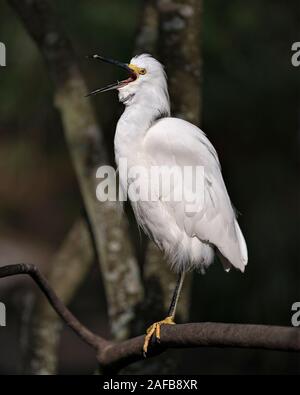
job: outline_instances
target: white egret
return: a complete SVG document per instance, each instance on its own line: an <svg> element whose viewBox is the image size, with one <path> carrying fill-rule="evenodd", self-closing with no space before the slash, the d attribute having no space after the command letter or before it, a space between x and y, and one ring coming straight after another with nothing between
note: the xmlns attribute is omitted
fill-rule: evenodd
<svg viewBox="0 0 300 395"><path fill-rule="evenodd" d="M166 75L163 66L149 54L142 54L131 59L129 65L97 55L90 57L120 66L128 71L129 75L127 79L94 91L90 95L114 89L118 89L119 99L126 107L117 124L115 139L115 158L118 166L121 158L127 158L129 168L135 166L142 166L148 169L152 166L202 166L204 170L204 180L202 188L205 203L191 214L186 211L187 201L184 194L181 202L163 199L161 195L154 201L135 201L129 196L137 222L164 253L179 276L167 318L152 325L147 331L144 346L145 355L151 338L155 334L157 339L160 340L160 324L173 324L177 303L184 278L185 272L191 269L199 269L203 271L210 266L216 253L219 257L226 271L232 266L243 272L248 260L246 244L229 197L222 177L220 165L216 151L206 136L199 128L184 120L171 117ZM193 189L193 178L183 181L182 187L187 194ZM120 181L125 191L133 180L120 176ZM146 177L140 184L140 188L148 188L149 178ZM171 187L176 190L176 182Z"/></svg>

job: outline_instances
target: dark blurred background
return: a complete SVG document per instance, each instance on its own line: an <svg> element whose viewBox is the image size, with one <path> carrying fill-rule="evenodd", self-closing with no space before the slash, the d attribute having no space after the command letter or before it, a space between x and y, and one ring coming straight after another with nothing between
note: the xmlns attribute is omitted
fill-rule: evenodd
<svg viewBox="0 0 300 395"><path fill-rule="evenodd" d="M249 252L249 265L244 276L237 272L224 273L220 265L214 265L205 276L194 274L191 313L192 321L210 321L291 325L291 303L300 300L299 223L299 168L300 130L299 69L291 65L291 47L293 42L300 41L299 23L300 7L297 1L251 1L233 0L229 2L204 1L203 28L203 102L202 127L218 151L228 189L233 202L241 214L239 220L247 241ZM17 18L4 0L0 0L0 40L7 46L7 67L0 69L0 151L1 171L0 194L0 265L25 261L36 263L44 270L80 209L80 196L64 140L60 118L52 103L52 85L39 53ZM70 1L54 1L80 60L84 74L91 89L110 83L117 78L117 69L86 63L84 55L99 52L127 62L132 55L141 2L133 0ZM259 373L283 374L300 372L300 357L295 354L248 350L201 350L171 351L181 355L180 373L219 374ZM20 372L22 351L26 337L22 328L26 326L26 300L31 298L35 286L26 277L0 280L0 300L7 305L7 328L0 328L0 374L15 374ZM71 308L87 324L105 335L108 327L98 268L94 267L72 304ZM60 350L60 373L90 373L96 366L93 353L67 328L63 334ZM121 109L115 93L95 97L94 104L108 141L112 143L116 121Z"/></svg>

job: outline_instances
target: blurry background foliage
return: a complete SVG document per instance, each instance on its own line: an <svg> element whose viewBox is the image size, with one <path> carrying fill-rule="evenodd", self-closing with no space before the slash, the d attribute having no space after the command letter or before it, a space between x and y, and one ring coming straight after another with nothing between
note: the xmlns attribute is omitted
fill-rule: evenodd
<svg viewBox="0 0 300 395"><path fill-rule="evenodd" d="M203 56L204 77L203 86L203 128L218 151L231 198L241 213L240 222L249 246L249 266L244 277L237 272L226 275L219 265L214 265L205 276L195 275L192 309L192 319L196 321L214 321L260 323L290 325L292 302L300 300L299 229L299 152L300 134L299 69L291 67L291 44L299 39L300 6L298 1L253 1L233 0L229 2L204 1ZM0 265L25 260L46 264L80 209L81 205L75 178L66 149L59 117L52 104L52 86L40 55L18 20L4 0L0 0L0 40L7 45L7 68L0 68L0 153L1 167L0 200ZM131 58L139 16L141 2L136 0L76 0L54 1L66 29L74 45L89 87L93 89L114 81L120 77L116 68L85 61L85 55L97 52L126 62ZM300 368L300 358L296 355L258 351L216 350L182 350L182 373L297 373ZM30 281L0 283L0 299L8 304L9 329L0 329L0 373L15 373L19 367L20 347L15 341L19 334L20 304L27 290L32 288ZM92 320L103 320L104 307L101 303L98 276L96 268L71 307L88 322ZM69 331L64 331L61 373L90 373L92 356ZM114 92L94 97L94 104L111 150L116 120L122 110Z"/></svg>

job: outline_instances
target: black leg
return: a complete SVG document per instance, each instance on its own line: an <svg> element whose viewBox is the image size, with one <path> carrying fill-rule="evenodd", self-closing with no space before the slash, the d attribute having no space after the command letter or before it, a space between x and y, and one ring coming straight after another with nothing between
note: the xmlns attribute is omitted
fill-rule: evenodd
<svg viewBox="0 0 300 395"><path fill-rule="evenodd" d="M185 272L183 271L179 273L178 277L174 291L171 302L168 315L170 318L170 316L174 318L175 317L176 309L178 302L184 279L185 275Z"/></svg>
<svg viewBox="0 0 300 395"><path fill-rule="evenodd" d="M180 294L182 287L185 275L185 271L181 271L183 272L179 273L175 288L170 305L168 317L161 321L156 322L149 327L146 334L143 347L143 355L146 357L147 352L149 344L150 341L154 333L158 342L160 341L160 326L164 324L175 324L174 319L177 305Z"/></svg>

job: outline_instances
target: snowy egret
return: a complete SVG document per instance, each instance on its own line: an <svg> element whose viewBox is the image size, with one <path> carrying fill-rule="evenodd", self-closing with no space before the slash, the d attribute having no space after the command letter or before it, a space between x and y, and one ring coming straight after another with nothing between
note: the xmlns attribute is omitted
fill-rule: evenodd
<svg viewBox="0 0 300 395"><path fill-rule="evenodd" d="M186 271L193 269L205 270L213 261L214 255L218 255L226 271L232 266L243 272L248 260L246 244L225 186L217 153L205 134L197 127L190 123L181 119L171 117L166 75L163 66L149 54L143 54L132 58L128 64L94 55L90 57L119 66L128 71L128 78L94 91L88 95L92 95L117 88L120 102L125 105L125 109L117 124L115 139L115 156L117 167L122 158L126 158L129 167L140 166L148 168L152 166L202 166L204 170L204 181L202 191L205 203L191 214L186 211L187 202L184 197L181 202L163 199L161 195L154 201L133 201L127 187L133 180L125 178L120 174L121 185L128 194L138 224L165 254L174 269L178 274L178 278L167 318L148 327L143 349L146 356L151 337L155 334L157 340L160 340L160 325L165 324L174 324L176 307ZM188 178L181 185L186 193L192 190L193 179ZM139 183L141 189L148 188L149 179L147 177ZM174 182L172 188L177 189Z"/></svg>

